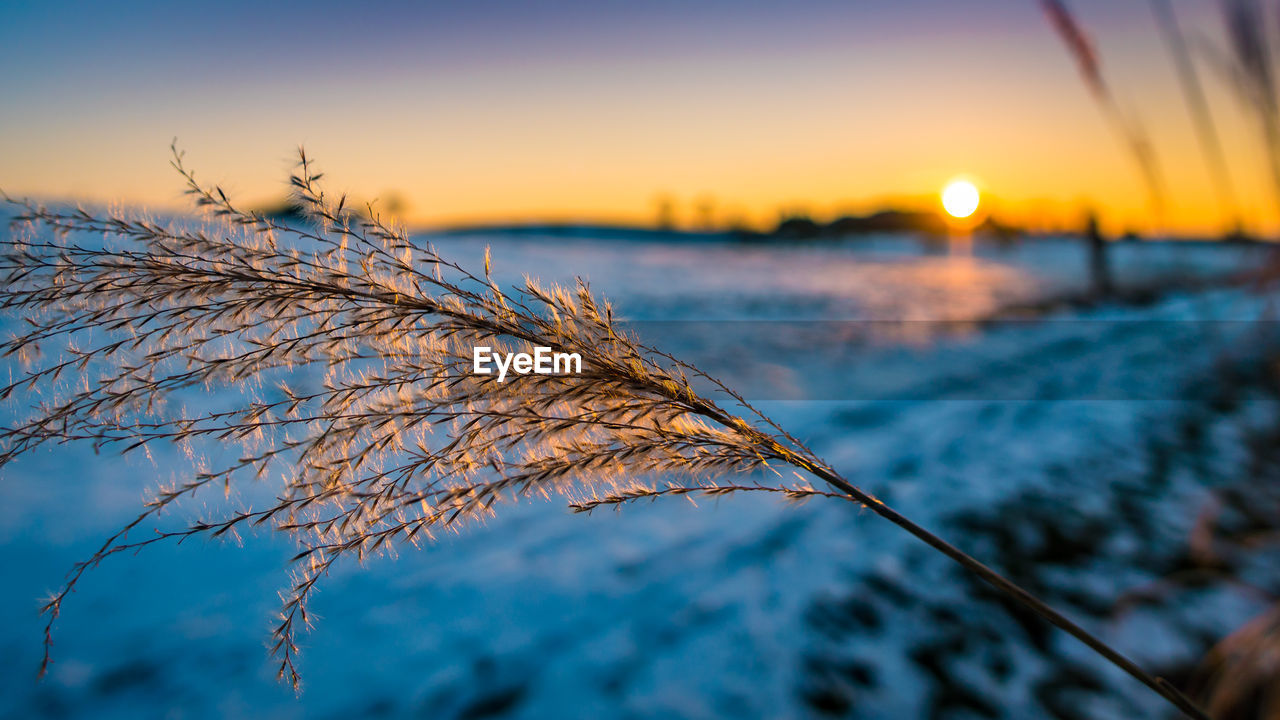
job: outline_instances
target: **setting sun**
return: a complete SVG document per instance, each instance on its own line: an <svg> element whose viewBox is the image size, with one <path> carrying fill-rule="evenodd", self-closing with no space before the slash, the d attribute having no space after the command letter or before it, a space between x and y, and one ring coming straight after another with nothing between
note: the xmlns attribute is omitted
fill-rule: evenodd
<svg viewBox="0 0 1280 720"><path fill-rule="evenodd" d="M964 180L954 180L943 189L941 197L942 204L947 213L956 218L967 218L975 212L979 204L980 198L978 189L971 182Z"/></svg>

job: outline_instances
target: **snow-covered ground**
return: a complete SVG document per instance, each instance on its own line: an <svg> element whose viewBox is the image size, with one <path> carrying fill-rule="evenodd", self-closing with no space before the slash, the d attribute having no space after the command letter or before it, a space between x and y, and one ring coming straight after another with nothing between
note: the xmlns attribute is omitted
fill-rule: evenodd
<svg viewBox="0 0 1280 720"><path fill-rule="evenodd" d="M134 516L145 489L173 476L176 459L129 460L61 446L23 459L0 477L0 647L7 671L0 680L0 711L9 717L556 717L805 717L831 712L868 718L984 716L1148 716L1160 702L1065 638L1021 623L961 574L873 515L834 501L792 505L747 496L700 503L671 501L582 516L554 504L530 503L425 549L339 570L312 603L318 626L306 639L303 695L277 683L265 647L292 546L282 538L250 534L241 545L196 540L111 559L85 579L58 623L52 674L35 683L42 628L37 601L114 529ZM1078 289L1085 283L1083 247L1072 241L1043 241L969 257L924 254L906 237L797 246L595 241L563 238L457 237L438 241L443 253L475 266L490 243L498 277L586 278L644 332L672 341L663 348L744 380L761 407L855 481L922 523L1027 582L1148 665L1164 668L1192 661L1206 639L1242 625L1259 607L1229 592L1207 592L1120 617L1105 611L1123 591L1153 582L1184 545L1207 489L1248 465L1250 439L1277 422L1271 395L1246 390L1229 405L1217 401L1216 381L1268 327L1268 303L1240 289L1170 296L1149 307L1070 311L1039 321L968 327L931 321L987 317L1003 307ZM1130 283L1170 274L1226 272L1260 262L1256 249L1152 244L1116 248L1117 274ZM775 374L727 363L746 332ZM670 329L691 321L717 321L714 342ZM852 327L809 357L792 350ZM1195 444L1184 437L1190 419L1200 418ZM800 327L801 336L762 329Z"/></svg>

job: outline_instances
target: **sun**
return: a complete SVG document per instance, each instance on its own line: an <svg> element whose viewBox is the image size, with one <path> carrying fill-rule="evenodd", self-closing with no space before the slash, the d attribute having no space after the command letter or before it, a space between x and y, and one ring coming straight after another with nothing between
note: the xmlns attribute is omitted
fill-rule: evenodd
<svg viewBox="0 0 1280 720"><path fill-rule="evenodd" d="M980 199L979 191L974 184L966 180L953 180L944 187L941 196L941 201L946 212L956 218L966 218L973 214L979 205Z"/></svg>

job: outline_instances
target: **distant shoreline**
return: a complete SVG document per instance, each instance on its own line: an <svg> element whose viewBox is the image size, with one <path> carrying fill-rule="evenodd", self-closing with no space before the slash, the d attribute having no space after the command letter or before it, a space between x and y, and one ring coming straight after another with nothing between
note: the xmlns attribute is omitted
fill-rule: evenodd
<svg viewBox="0 0 1280 720"><path fill-rule="evenodd" d="M477 235L544 236L570 238L620 240L689 240L718 242L743 240L748 233L733 231L695 231L671 229L670 230L638 226L583 223L531 223L520 224L471 225L419 230L425 234L455 237Z"/></svg>
<svg viewBox="0 0 1280 720"><path fill-rule="evenodd" d="M917 228L869 229L824 229L814 234L796 235L777 231L718 230L714 232L602 223L528 223L523 224L466 225L442 228L419 228L414 233L445 237L491 236L532 236L602 240L674 242L722 242L776 244L821 244L825 242L883 238L887 236L918 236L922 242L944 242L947 236ZM1275 241L1248 236L1183 236L1171 235L1159 237L1122 237L1111 239L1116 243L1141 242L1170 242L1195 245L1277 246ZM974 233L985 244L999 245L1003 242L1032 242L1078 237L1078 232L1030 232L1010 229L1003 237L983 230Z"/></svg>

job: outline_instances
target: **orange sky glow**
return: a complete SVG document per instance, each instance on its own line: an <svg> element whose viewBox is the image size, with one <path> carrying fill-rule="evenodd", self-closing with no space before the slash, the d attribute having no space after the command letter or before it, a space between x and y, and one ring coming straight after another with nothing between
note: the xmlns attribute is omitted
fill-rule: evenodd
<svg viewBox="0 0 1280 720"><path fill-rule="evenodd" d="M1140 177L1035 4L981 3L969 27L953 29L924 13L876 16L875 33L850 20L844 33L806 43L804 22L778 29L777 47L760 43L773 30L745 23L718 32L740 34L722 42L699 42L697 27L610 46L608 17L593 32L607 36L586 47L519 47L496 58L467 52L354 60L340 52L308 61L305 72L269 53L247 67L217 71L218 40L194 39L195 58L167 45L137 58L95 64L91 53L44 68L28 54L30 77L0 80L0 91L18 100L0 108L0 187L13 194L177 207L182 186L167 164L167 145L175 135L201 178L221 182L247 203L267 204L283 196L292 150L302 142L338 189L362 198L399 198L411 223L424 226L535 221L654 222L658 197L670 197L681 225L700 223L699 204L715 223L770 227L783 212L805 211L820 219L892 205L937 209L939 191L948 180L962 174L981 185L985 212L1035 230L1075 226L1086 208L1097 208L1109 232L1219 234L1229 223L1214 193L1165 49L1142 3L1116 17L1106 2L1080 2L1078 15L1091 30L1120 103L1147 126L1168 187L1169 207L1163 218L1151 213ZM1225 83L1206 66L1201 71L1248 230L1269 233L1280 230L1280 211L1262 161L1259 134ZM1185 22L1214 36L1216 15L1193 3L1178 5Z"/></svg>

